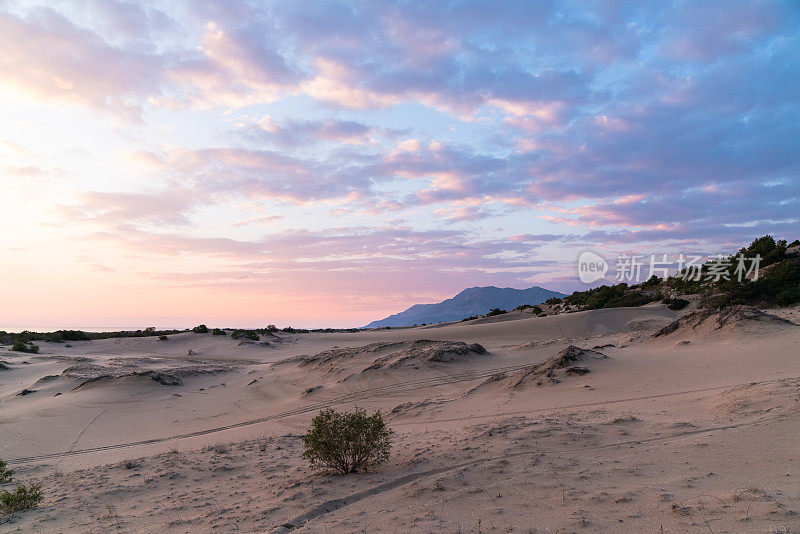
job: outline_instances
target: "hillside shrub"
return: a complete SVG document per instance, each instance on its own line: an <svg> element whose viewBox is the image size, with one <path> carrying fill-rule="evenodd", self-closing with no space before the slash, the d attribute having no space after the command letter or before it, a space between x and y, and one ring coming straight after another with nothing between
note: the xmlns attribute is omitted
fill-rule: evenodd
<svg viewBox="0 0 800 534"><path fill-rule="evenodd" d="M670 310L678 311L686 307L690 303L688 300L679 298L668 299L667 305Z"/></svg>
<svg viewBox="0 0 800 534"><path fill-rule="evenodd" d="M201 324L197 326L193 328L192 327L192 332L201 334L210 333L208 328L205 324Z"/></svg>
<svg viewBox="0 0 800 534"><path fill-rule="evenodd" d="M642 289L643 288L647 288L656 286L660 284L661 283L661 279L657 276L656 275L652 275L649 279L641 284Z"/></svg>

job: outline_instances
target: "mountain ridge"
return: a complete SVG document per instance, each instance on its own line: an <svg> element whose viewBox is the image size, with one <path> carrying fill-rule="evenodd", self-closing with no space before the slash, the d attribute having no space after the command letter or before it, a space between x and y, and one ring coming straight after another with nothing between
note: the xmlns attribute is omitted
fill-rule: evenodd
<svg viewBox="0 0 800 534"><path fill-rule="evenodd" d="M525 289L501 288L494 286L476 286L465 289L453 297L437 303L425 304L415 304L403 311L370 323L362 328L398 327L424 323L428 324L444 322L458 321L466 317L488 313L492 308L509 309L526 304L534 305L539 304L552 297L563 298L565 294L537 286L533 286Z"/></svg>

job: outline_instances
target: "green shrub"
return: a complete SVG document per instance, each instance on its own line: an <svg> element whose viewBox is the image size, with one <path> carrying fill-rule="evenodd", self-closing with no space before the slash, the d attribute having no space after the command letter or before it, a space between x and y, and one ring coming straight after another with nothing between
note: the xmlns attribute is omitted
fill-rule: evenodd
<svg viewBox="0 0 800 534"><path fill-rule="evenodd" d="M506 311L498 308L494 308L489 311L485 316L490 317L500 315L507 313Z"/></svg>
<svg viewBox="0 0 800 534"><path fill-rule="evenodd" d="M392 431L388 428L379 410L369 417L365 411L356 407L354 412L337 412L332 409L323 410L313 419L311 427L303 438L305 449L303 455L313 466L322 465L335 470L342 474L354 473L360 469L367 470L388 459L391 446Z"/></svg>
<svg viewBox="0 0 800 534"><path fill-rule="evenodd" d="M5 484L11 482L13 478L13 470L7 468L7 464L4 460L0 460L0 484Z"/></svg>
<svg viewBox="0 0 800 534"><path fill-rule="evenodd" d="M745 249L739 251L749 257L753 257L756 255L761 255L761 267L767 266L782 260L784 257L787 244L785 240L776 241L770 234L756 239Z"/></svg>
<svg viewBox="0 0 800 534"><path fill-rule="evenodd" d="M41 485L33 484L29 486L18 485L13 493L5 490L0 494L0 508L3 512L8 513L27 510L36 507L38 503L42 500Z"/></svg>
<svg viewBox="0 0 800 534"><path fill-rule="evenodd" d="M193 328L192 327L192 332L197 333L202 333L200 334L206 333L210 333L208 328L205 324L201 324L197 326Z"/></svg>
<svg viewBox="0 0 800 534"><path fill-rule="evenodd" d="M255 341L258 341L260 338L259 334L254 330L243 330L239 329L234 331L231 335L232 339L238 339L243 338Z"/></svg>
<svg viewBox="0 0 800 534"><path fill-rule="evenodd" d="M218 328L214 328L211 333L215 336L220 336L220 335L224 336L228 334L223 330Z"/></svg>
<svg viewBox="0 0 800 534"><path fill-rule="evenodd" d="M544 302L549 305L554 305L562 303L562 299L557 297L551 297Z"/></svg>
<svg viewBox="0 0 800 534"><path fill-rule="evenodd" d="M87 341L91 339L87 333L81 331L69 330L60 330L54 333L54 334L58 335L62 340L67 341Z"/></svg>
<svg viewBox="0 0 800 534"><path fill-rule="evenodd" d="M788 306L793 305L800 302L800 288L795 287L787 289L778 295L776 300L779 305L784 306Z"/></svg>
<svg viewBox="0 0 800 534"><path fill-rule="evenodd" d="M641 288L646 288L656 286L660 284L661 283L661 279L657 276L656 275L652 275L649 279L641 284Z"/></svg>
<svg viewBox="0 0 800 534"><path fill-rule="evenodd" d="M674 298L672 299L665 299L668 300L667 305L669 309L675 311L680 310L684 308L689 304L689 300L678 298Z"/></svg>
<svg viewBox="0 0 800 534"><path fill-rule="evenodd" d="M16 341L13 345L11 350L14 351L26 353L39 353L39 346L32 343L25 343L20 341Z"/></svg>
<svg viewBox="0 0 800 534"><path fill-rule="evenodd" d="M166 335L159 335L159 340L162 341L168 341L168 336Z"/></svg>

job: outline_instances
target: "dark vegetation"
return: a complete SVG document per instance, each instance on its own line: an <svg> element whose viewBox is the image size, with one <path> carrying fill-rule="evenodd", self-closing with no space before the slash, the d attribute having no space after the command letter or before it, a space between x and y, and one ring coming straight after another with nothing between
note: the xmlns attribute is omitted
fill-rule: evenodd
<svg viewBox="0 0 800 534"><path fill-rule="evenodd" d="M7 468L7 463L0 458L0 484L5 484L11 482L13 478L13 470Z"/></svg>
<svg viewBox="0 0 800 534"><path fill-rule="evenodd" d="M597 288L579 292L577 291L563 299L564 303L570 306L578 306L584 309L593 309L617 307L627 307L640 306L658 300L663 300L664 295L656 289L646 291L636 288L630 287L625 282L612 286L602 286ZM648 288L653 288L652 283Z"/></svg>
<svg viewBox="0 0 800 534"><path fill-rule="evenodd" d="M679 310L690 304L687 300L676 296L664 298L664 294L669 293L675 295L700 294L700 307L719 308L740 304L758 306L786 306L800 303L800 258L797 253L787 255L787 248L800 245L797 240L790 244L785 240L776 240L768 234L755 240L747 247L741 248L737 253L723 258L722 264L726 266L725 275L716 280L709 276L715 262L710 260L692 272L686 268L677 275L663 279L653 276L638 287L625 284L606 286L575 293L563 299L565 304L587 309L626 306L637 306L661 299L671 310ZM741 264L745 271L752 267L752 260L757 254L761 257L758 279L753 280L743 276L740 282L737 271L740 255L747 259ZM558 304L558 299L550 299L547 304Z"/></svg>
<svg viewBox="0 0 800 534"><path fill-rule="evenodd" d="M303 438L305 449L303 456L314 466L319 465L333 469L341 474L353 473L362 470L366 471L388 459L391 446L392 431L388 428L379 410L368 417L366 411L357 407L353 412L337 412L332 409L323 410L313 419L311 427Z"/></svg>
<svg viewBox="0 0 800 534"><path fill-rule="evenodd" d="M15 490L12 492L5 490L0 494L0 511L6 513L10 513L27 510L36 507L38 503L42 500L41 485L37 484L32 484L28 486L22 485L17 485Z"/></svg>
<svg viewBox="0 0 800 534"><path fill-rule="evenodd" d="M90 332L75 330L60 330L49 332L22 331L17 333L0 331L0 344L11 345L18 347L11 349L23 352L38 352L38 347L32 344L33 341L38 341L54 343L62 343L78 341L87 341L118 338L155 337L162 341L168 340L167 336L186 332L205 333L209 332L213 335L227 335L227 330L239 333L238 337L257 340L257 336L280 331L286 333L307 333L312 332L335 333L352 333L360 330L355 328L345 329L328 328L320 329L299 329L288 326L280 329L271 324L267 328L255 329L225 329L215 328L211 331L206 325L202 324L190 329L177 330L179 329L158 330L154 327L148 327L142 330L128 331ZM24 344L27 350L21 350ZM32 346L36 350L31 350Z"/></svg>
<svg viewBox="0 0 800 534"><path fill-rule="evenodd" d="M237 329L232 332L231 337L233 339L245 339L255 341L259 341L260 337L259 333L255 330L247 330Z"/></svg>
<svg viewBox="0 0 800 534"><path fill-rule="evenodd" d="M148 327L143 330L129 331L101 332L88 332L73 330L60 330L52 332L43 332L23 331L19 333L11 333L0 330L0 343L5 344L13 344L18 342L27 343L34 341L39 341L55 343L61 343L71 341L87 341L101 339L139 337L148 337L175 334L188 331L189 330L156 330L155 327Z"/></svg>
<svg viewBox="0 0 800 534"><path fill-rule="evenodd" d="M522 305L515 308L515 310L522 310L531 309L532 312L537 315L544 313L543 310L540 306L536 305L532 305L526 304L527 305Z"/></svg>
<svg viewBox="0 0 800 534"><path fill-rule="evenodd" d="M674 276L662 279L654 275L641 284L633 285L622 283L610 286L606 285L583 291L577 291L563 298L552 297L544 302L558 311L563 304L563 312L618 307L632 307L660 301L673 310L680 310L689 305L689 301L679 295L700 295L700 307L719 308L740 304L758 306L786 306L800 303L800 252L789 253L786 249L800 245L800 239L788 244L786 240L776 240L769 235L754 240L748 247L742 248L735 254L723 258L725 276L717 280L709 276L714 268L714 260L709 261L691 271L686 269ZM757 280L747 279L738 280L739 254L746 258L742 265L745 272L752 267L752 258L760 254L759 275ZM517 310L531 308L538 316L545 312L538 306L522 305ZM489 312L486 316L498 315L505 312L496 309ZM479 317L475 316L462 319L466 321Z"/></svg>
<svg viewBox="0 0 800 534"><path fill-rule="evenodd" d="M42 500L41 485L36 484L32 484L28 486L18 484L13 492L4 489L0 494L0 512L5 513L10 513L27 510L35 507ZM7 463L0 459L0 484L5 484L10 483L13 479L13 471L7 468Z"/></svg>
<svg viewBox="0 0 800 534"><path fill-rule="evenodd" d="M29 342L28 343L21 341L15 341L11 349L13 351L27 353L39 353L39 346Z"/></svg>
<svg viewBox="0 0 800 534"><path fill-rule="evenodd" d="M663 300L662 302L667 305L670 310L678 311L686 307L690 302L685 299L674 297L676 298L668 298Z"/></svg>

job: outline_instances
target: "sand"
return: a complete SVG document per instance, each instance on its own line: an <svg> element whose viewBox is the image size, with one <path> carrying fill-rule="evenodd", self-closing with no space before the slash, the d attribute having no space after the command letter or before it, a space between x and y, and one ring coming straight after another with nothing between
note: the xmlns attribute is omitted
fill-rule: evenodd
<svg viewBox="0 0 800 534"><path fill-rule="evenodd" d="M1 532L661 532L800 532L800 326L800 309L767 310L775 318L748 312L703 317L653 304L641 307L598 310L539 318L525 314L430 327L339 333L283 334L268 344L244 344L226 337L190 333L170 336L167 342L146 338L73 342L70 346L42 343L39 355L13 353L0 347L0 458L8 460L20 481L42 483L45 498L37 509L0 517ZM301 435L321 407L382 409L395 433L391 458L375 472L338 476L308 466L302 458Z"/></svg>

